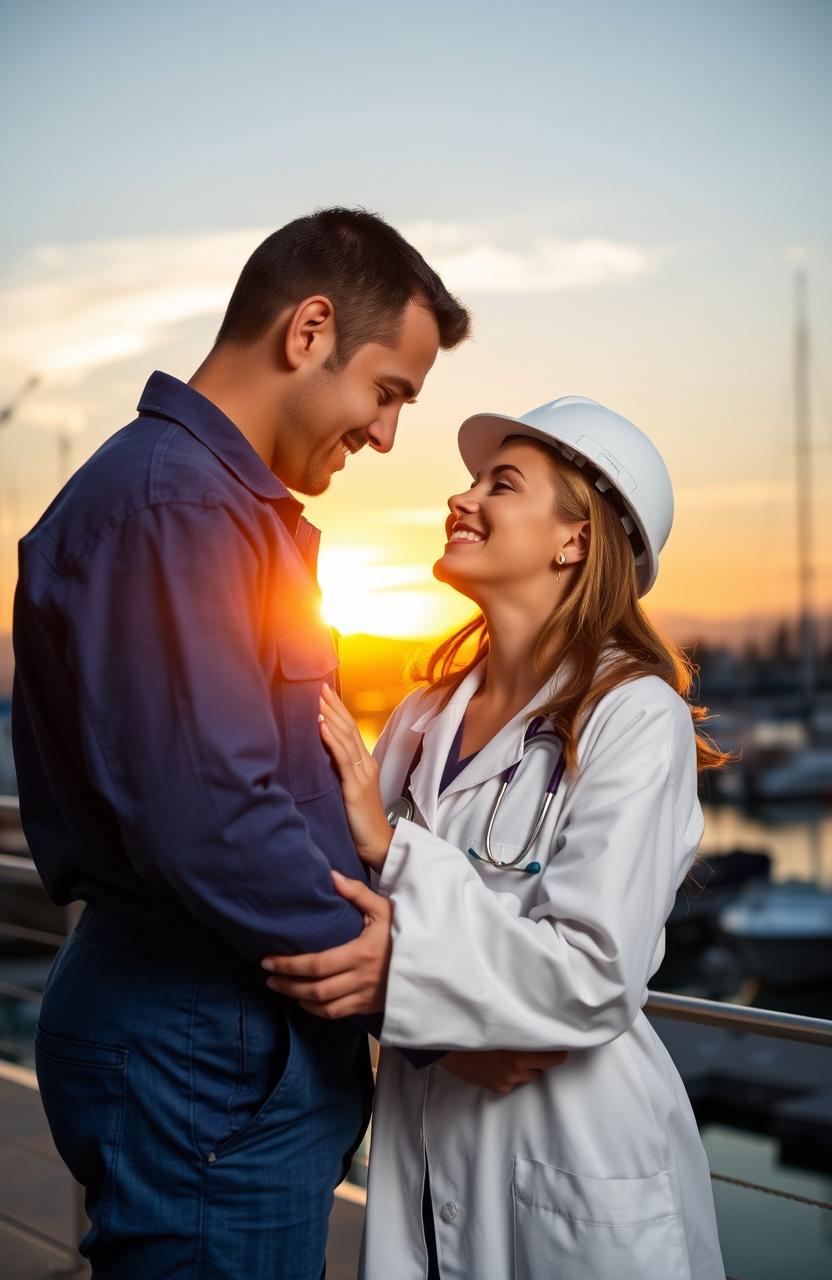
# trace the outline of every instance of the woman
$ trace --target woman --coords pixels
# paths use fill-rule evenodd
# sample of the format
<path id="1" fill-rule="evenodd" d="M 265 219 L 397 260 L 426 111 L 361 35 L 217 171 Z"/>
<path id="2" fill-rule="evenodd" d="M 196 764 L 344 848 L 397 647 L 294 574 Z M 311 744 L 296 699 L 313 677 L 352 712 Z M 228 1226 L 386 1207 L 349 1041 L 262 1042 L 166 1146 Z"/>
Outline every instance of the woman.
<path id="1" fill-rule="evenodd" d="M 449 501 L 448 543 L 433 572 L 477 604 L 482 616 L 440 646 L 428 665 L 427 687 L 408 696 L 392 716 L 370 760 L 351 718 L 332 692 L 325 689 L 320 730 L 338 769 L 356 845 L 394 907 L 382 1043 L 450 1051 L 424 1070 L 385 1048 L 378 1081 L 362 1269 L 364 1280 L 554 1280 L 723 1280 L 707 1160 L 681 1079 L 641 1008 L 664 949 L 664 923 L 695 855 L 704 825 L 697 797 L 696 768 L 718 766 L 724 758 L 693 730 L 703 711 L 684 702 L 692 677 L 680 654 L 654 632 L 637 602 L 653 583 L 672 518 L 672 490 L 665 466 L 651 442 L 630 422 L 590 400 L 567 396 L 517 419 L 480 414 L 460 428 L 460 449 L 474 483 Z M 346 990 L 343 975 L 319 983 L 307 1007 L 330 1013 Z M 567 1059 L 513 1059 L 514 1073 L 506 1075 L 506 1051 L 565 1051 Z M 304 983 L 282 977 L 273 982 L 284 993 L 304 996 Z"/>

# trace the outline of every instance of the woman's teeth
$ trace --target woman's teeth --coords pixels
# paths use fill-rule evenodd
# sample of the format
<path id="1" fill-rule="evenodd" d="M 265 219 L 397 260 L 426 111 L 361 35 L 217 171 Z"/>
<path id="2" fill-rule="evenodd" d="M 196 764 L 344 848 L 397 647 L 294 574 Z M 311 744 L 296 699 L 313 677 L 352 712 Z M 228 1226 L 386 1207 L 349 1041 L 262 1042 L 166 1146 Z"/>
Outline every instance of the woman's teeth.
<path id="1" fill-rule="evenodd" d="M 451 534 L 449 542 L 481 542 L 485 540 L 483 535 L 478 534 L 466 529 L 456 530 Z"/>

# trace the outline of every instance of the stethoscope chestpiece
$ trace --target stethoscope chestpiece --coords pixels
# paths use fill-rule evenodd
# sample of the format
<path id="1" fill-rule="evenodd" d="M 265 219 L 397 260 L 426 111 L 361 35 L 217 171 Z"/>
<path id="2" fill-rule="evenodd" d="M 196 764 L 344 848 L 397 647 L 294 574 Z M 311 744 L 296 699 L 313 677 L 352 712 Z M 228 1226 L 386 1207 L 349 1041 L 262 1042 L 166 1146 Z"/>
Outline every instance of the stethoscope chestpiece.
<path id="1" fill-rule="evenodd" d="M 414 806 L 413 802 L 408 795 L 399 795 L 390 805 L 386 811 L 386 819 L 389 824 L 394 827 L 401 820 L 412 820 L 414 813 Z"/>

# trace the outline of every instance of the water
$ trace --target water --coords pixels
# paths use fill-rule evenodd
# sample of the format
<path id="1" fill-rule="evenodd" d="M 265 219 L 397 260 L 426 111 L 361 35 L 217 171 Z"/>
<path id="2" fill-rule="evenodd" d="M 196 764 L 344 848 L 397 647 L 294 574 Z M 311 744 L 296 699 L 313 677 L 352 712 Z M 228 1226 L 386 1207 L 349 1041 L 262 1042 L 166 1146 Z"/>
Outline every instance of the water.
<path id="1" fill-rule="evenodd" d="M 738 846 L 749 848 L 765 848 L 772 856 L 772 878 L 778 880 L 792 878 L 817 880 L 823 887 L 832 888 L 832 809 L 818 805 L 795 805 L 772 807 L 751 812 L 732 804 L 704 804 L 705 830 L 701 848 L 702 853 L 722 852 Z"/>
<path id="2" fill-rule="evenodd" d="M 0 1059 L 30 1068 L 34 1068 L 34 1037 L 38 1008 L 34 1002 L 12 996 L 0 994 Z M 2 978 L 6 968 L 0 961 L 0 978 Z"/>
<path id="3" fill-rule="evenodd" d="M 721 1246 L 727 1275 L 742 1280 L 781 1280 L 793 1276 L 797 1280 L 828 1280 L 832 1273 L 832 1212 L 714 1181 L 713 1185 Z M 777 1141 L 764 1135 L 745 1133 L 719 1125 L 706 1125 L 701 1133 L 712 1170 L 832 1204 L 832 1175 L 791 1169 L 777 1162 Z"/>

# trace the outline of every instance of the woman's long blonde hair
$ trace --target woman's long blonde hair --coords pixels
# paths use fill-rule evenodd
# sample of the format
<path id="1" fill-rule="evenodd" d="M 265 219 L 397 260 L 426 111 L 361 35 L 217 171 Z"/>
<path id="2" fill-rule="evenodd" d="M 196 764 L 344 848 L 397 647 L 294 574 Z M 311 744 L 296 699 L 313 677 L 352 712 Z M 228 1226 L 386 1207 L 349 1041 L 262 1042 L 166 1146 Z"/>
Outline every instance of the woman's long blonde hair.
<path id="1" fill-rule="evenodd" d="M 573 586 L 549 618 L 539 637 L 533 659 L 542 684 L 551 678 L 567 655 L 570 661 L 564 684 L 534 714 L 547 716 L 562 741 L 566 768 L 574 772 L 577 768 L 577 742 L 582 725 L 599 699 L 621 684 L 646 675 L 658 676 L 687 701 L 696 670 L 682 650 L 657 632 L 639 604 L 633 549 L 614 507 L 576 466 L 542 443 L 528 437 L 509 437 L 538 448 L 546 457 L 552 470 L 558 516 L 564 523 L 590 522 L 590 537 L 587 558 L 577 572 Z M 428 660 L 424 670 L 412 673 L 415 680 L 444 691 L 438 707 L 445 706 L 458 684 L 489 651 L 485 619 L 481 613 L 440 643 Z M 699 771 L 721 767 L 732 758 L 701 733 L 696 734 L 697 767 Z M 688 702 L 695 726 L 707 717 L 707 708 Z M 475 653 L 466 661 L 463 652 L 473 644 Z"/>

